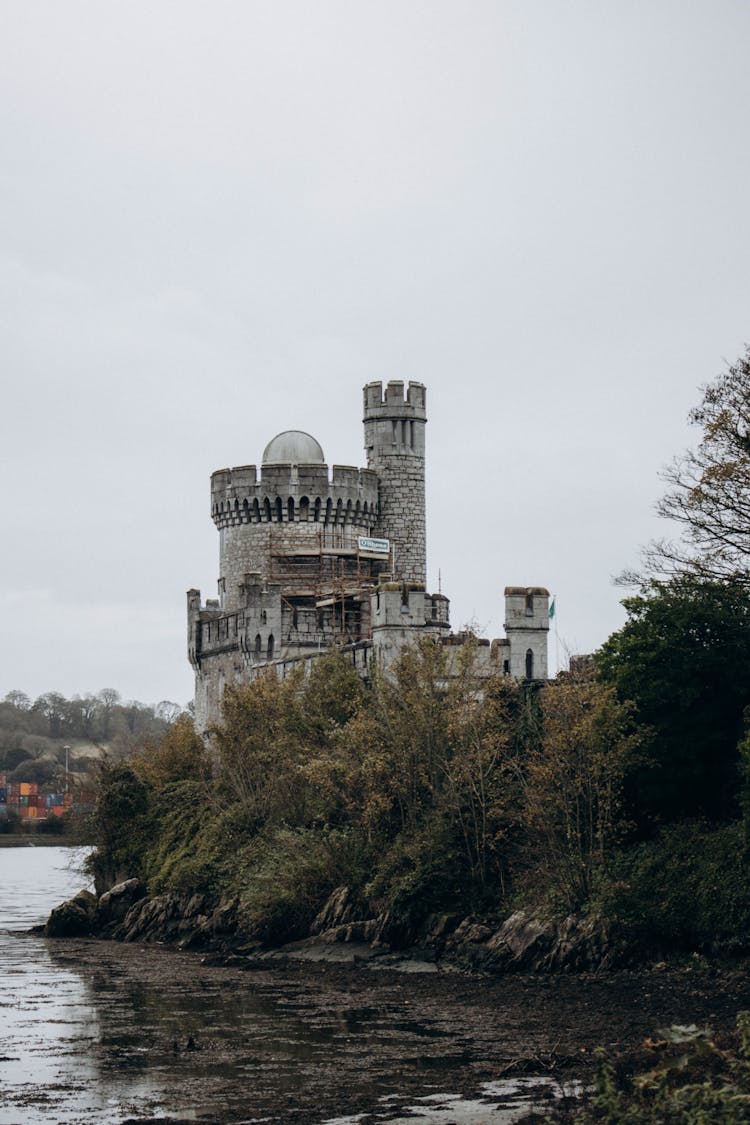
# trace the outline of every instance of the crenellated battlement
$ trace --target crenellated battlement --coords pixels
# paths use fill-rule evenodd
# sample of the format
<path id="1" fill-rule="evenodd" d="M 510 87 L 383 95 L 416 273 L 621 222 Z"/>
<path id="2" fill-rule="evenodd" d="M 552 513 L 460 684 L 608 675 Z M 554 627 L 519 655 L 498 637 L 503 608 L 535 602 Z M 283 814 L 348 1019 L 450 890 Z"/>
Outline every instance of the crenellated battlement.
<path id="1" fill-rule="evenodd" d="M 367 384 L 364 389 L 364 421 L 375 418 L 418 418 L 426 421 L 426 387 L 422 383 L 411 381 L 405 386 L 404 381 L 388 381 L 384 390 L 382 381 L 376 381 Z"/>
<path id="2" fill-rule="evenodd" d="M 255 465 L 219 470 L 213 474 L 211 480 L 211 515 L 218 528 L 244 523 L 310 522 L 328 524 L 354 524 L 366 531 L 376 522 L 378 511 L 378 480 L 376 471 L 334 464 L 330 477 L 327 465 L 263 465 L 259 476 Z"/>

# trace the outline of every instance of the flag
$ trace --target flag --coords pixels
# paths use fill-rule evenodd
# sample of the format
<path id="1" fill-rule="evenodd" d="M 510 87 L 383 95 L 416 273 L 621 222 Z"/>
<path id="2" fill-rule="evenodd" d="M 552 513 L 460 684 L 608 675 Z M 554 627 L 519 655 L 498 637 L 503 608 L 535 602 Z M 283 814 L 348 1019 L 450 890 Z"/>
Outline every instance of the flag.
<path id="1" fill-rule="evenodd" d="M 555 599 L 554 596 L 549 606 L 549 611 L 548 615 L 550 619 L 554 617 L 556 610 Z"/>

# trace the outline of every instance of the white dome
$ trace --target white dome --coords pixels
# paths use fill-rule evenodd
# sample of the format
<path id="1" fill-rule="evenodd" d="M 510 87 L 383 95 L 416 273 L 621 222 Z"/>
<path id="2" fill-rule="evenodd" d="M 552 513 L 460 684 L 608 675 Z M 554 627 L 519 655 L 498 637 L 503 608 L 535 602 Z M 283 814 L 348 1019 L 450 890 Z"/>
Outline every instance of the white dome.
<path id="1" fill-rule="evenodd" d="M 262 461 L 263 465 L 280 464 L 325 464 L 324 454 L 321 445 L 309 434 L 303 431 L 291 430 L 282 432 L 274 437 L 265 448 Z"/>

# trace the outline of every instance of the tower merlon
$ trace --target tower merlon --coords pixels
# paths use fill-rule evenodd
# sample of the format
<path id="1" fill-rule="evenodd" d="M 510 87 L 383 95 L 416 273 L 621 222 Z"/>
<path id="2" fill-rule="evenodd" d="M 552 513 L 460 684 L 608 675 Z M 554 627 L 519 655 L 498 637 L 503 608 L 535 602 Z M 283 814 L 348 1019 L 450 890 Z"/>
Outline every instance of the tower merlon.
<path id="1" fill-rule="evenodd" d="M 504 590 L 505 610 L 505 630 L 549 630 L 549 592 L 546 588 L 538 586 L 523 587 L 509 586 Z"/>
<path id="2" fill-rule="evenodd" d="M 393 418 L 418 418 L 426 421 L 426 387 L 422 383 L 410 381 L 405 391 L 405 384 L 400 381 L 387 382 L 384 393 L 382 381 L 368 383 L 364 389 L 364 421 L 378 417 Z"/>

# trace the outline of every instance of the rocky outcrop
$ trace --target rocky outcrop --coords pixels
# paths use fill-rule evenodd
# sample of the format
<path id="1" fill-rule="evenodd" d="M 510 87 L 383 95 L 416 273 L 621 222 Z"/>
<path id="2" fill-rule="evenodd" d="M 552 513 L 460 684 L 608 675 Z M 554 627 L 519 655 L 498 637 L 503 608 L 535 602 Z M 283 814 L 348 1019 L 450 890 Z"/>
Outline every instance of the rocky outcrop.
<path id="1" fill-rule="evenodd" d="M 146 897 L 147 889 L 144 883 L 140 879 L 132 878 L 116 884 L 99 897 L 97 908 L 97 920 L 100 927 L 115 926 L 122 922 L 134 904 Z"/>
<path id="2" fill-rule="evenodd" d="M 65 902 L 53 909 L 44 928 L 45 936 L 58 938 L 87 936 L 97 929 L 96 924 L 97 901 L 96 896 L 88 891 L 82 890 L 72 899 Z"/>
<path id="3" fill-rule="evenodd" d="M 387 912 L 374 918 L 364 898 L 346 885 L 333 891 L 312 924 L 309 938 L 281 948 L 284 957 L 301 957 L 311 944 L 318 950 L 341 944 L 362 949 L 365 945 L 379 956 L 399 949 L 401 958 L 450 964 L 473 972 L 562 972 L 591 971 L 615 967 L 615 953 L 606 928 L 597 918 L 573 916 L 555 920 L 517 911 L 499 926 L 490 919 L 446 914 L 427 917 L 407 947 L 397 939 L 400 933 Z M 248 934 L 242 927 L 237 900 L 172 892 L 149 897 L 145 885 L 138 879 L 127 879 L 111 888 L 98 898 L 84 890 L 52 912 L 44 932 L 51 937 L 94 935 L 125 941 L 172 943 L 184 948 L 204 948 L 230 954 L 242 949 L 264 957 L 259 941 L 248 944 Z"/>
<path id="4" fill-rule="evenodd" d="M 340 886 L 333 891 L 320 911 L 313 921 L 310 927 L 310 935 L 318 935 L 354 922 L 362 922 L 368 918 L 367 905 L 358 893 L 347 886 Z"/>
<path id="5" fill-rule="evenodd" d="M 198 948 L 230 943 L 238 934 L 237 903 L 228 899 L 215 900 L 201 894 L 185 895 L 167 893 L 135 903 L 128 912 L 115 936 L 125 941 L 175 942 L 183 948 Z"/>
<path id="6" fill-rule="evenodd" d="M 526 971 L 531 972 L 591 971 L 611 967 L 614 961 L 614 951 L 606 928 L 598 918 L 569 916 L 561 920 L 545 919 L 519 911 L 511 915 L 496 931 L 486 924 L 468 918 L 460 925 L 446 944 L 446 954 L 467 967 L 492 972 Z"/>

